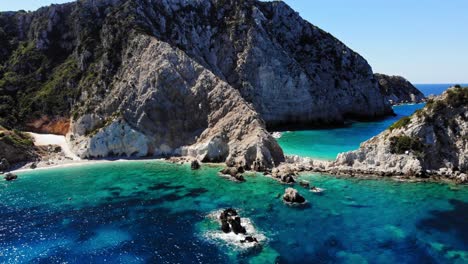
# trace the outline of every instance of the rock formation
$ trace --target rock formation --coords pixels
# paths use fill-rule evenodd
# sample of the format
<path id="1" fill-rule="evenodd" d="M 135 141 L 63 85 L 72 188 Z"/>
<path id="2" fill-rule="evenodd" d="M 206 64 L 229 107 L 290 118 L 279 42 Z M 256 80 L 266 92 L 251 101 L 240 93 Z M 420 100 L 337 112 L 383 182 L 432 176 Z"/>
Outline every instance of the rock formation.
<path id="1" fill-rule="evenodd" d="M 400 76 L 390 76 L 376 73 L 374 75 L 379 85 L 381 92 L 384 96 L 391 104 L 412 103 L 420 103 L 425 101 L 425 95 L 420 91 L 406 79 Z"/>
<path id="2" fill-rule="evenodd" d="M 21 129 L 35 125 L 40 129 L 61 131 L 69 126 L 67 122 L 56 124 L 54 120 L 71 119 L 69 139 L 74 151 L 82 158 L 95 158 L 113 156 L 168 156 L 185 155 L 194 157 L 201 161 L 226 162 L 231 166 L 243 166 L 247 169 L 264 170 L 271 168 L 284 160 L 282 151 L 265 127 L 289 124 L 325 124 L 341 122 L 347 117 L 373 118 L 391 113 L 391 108 L 382 96 L 371 69 L 366 60 L 329 34 L 305 21 L 282 1 L 266 2 L 250 0 L 157 1 L 153 0 L 84 0 L 42 8 L 35 12 L 16 12 L 0 13 L 0 124 Z"/>
<path id="3" fill-rule="evenodd" d="M 285 190 L 285 194 L 283 195 L 283 199 L 286 203 L 293 204 L 301 204 L 306 202 L 305 198 L 301 196 L 298 192 L 298 191 L 293 188 L 288 188 Z"/>
<path id="4" fill-rule="evenodd" d="M 461 182 L 467 181 L 468 159 L 468 88 L 451 88 L 440 96 L 429 101 L 425 107 L 409 117 L 402 119 L 394 124 L 387 130 L 362 144 L 359 150 L 340 154 L 335 162 L 328 168 L 333 170 L 358 172 L 368 174 L 392 176 L 396 175 L 415 176 L 422 177 L 432 175 L 451 178 Z"/>
<path id="5" fill-rule="evenodd" d="M 36 159 L 38 155 L 34 146 L 32 138 L 27 135 L 27 134 L 12 130 L 8 130 L 0 126 L 0 171 L 6 171 L 16 164 L 31 161 Z"/>

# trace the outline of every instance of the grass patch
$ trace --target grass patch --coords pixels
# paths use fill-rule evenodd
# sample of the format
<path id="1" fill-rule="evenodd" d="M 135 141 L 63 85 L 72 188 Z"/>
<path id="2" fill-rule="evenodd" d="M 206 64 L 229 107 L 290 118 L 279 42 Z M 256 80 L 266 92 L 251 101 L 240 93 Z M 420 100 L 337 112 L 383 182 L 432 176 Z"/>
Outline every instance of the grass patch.
<path id="1" fill-rule="evenodd" d="M 396 122 L 392 124 L 389 128 L 391 130 L 402 128 L 406 126 L 411 123 L 411 121 L 410 117 L 404 117 L 402 118 Z"/>

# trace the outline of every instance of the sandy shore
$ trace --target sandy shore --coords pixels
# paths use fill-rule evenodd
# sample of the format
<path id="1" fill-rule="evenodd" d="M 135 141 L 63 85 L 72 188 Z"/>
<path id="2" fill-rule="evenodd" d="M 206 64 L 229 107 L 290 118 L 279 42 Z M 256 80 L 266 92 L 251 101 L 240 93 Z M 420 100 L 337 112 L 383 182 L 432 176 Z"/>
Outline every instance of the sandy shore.
<path id="1" fill-rule="evenodd" d="M 69 158 L 75 161 L 77 161 L 81 160 L 79 157 L 72 152 L 68 144 L 67 144 L 65 136 L 60 135 L 46 134 L 40 134 L 29 132 L 27 133 L 34 138 L 34 144 L 37 146 L 41 146 L 56 145 L 60 146 L 66 158 Z"/>

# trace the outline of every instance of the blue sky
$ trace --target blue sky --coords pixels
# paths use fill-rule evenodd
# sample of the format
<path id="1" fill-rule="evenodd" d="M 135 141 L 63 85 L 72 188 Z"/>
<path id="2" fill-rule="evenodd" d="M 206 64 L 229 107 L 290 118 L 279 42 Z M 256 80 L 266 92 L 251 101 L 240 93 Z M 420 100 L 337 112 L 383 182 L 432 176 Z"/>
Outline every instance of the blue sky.
<path id="1" fill-rule="evenodd" d="M 468 22 L 466 18 L 468 11 L 468 0 L 321 0 L 284 0 L 292 7 L 302 15 L 305 19 L 329 32 L 366 58 L 373 68 L 374 72 L 402 75 L 415 83 L 468 83 Z M 66 0 L 0 0 L 0 10 L 34 10 L 41 6 L 56 3 L 69 2 Z"/>

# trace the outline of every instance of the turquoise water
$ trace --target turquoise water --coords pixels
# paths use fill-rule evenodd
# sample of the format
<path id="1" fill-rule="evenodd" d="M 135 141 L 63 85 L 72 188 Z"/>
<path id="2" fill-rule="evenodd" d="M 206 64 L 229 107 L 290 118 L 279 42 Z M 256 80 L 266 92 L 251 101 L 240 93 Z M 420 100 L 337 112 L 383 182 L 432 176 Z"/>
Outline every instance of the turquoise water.
<path id="1" fill-rule="evenodd" d="M 388 118 L 374 122 L 356 122 L 346 127 L 333 129 L 322 129 L 310 130 L 292 131 L 284 132 L 278 142 L 287 155 L 296 155 L 326 160 L 334 160 L 339 153 L 358 149 L 360 144 L 383 131 L 396 121 L 405 116 L 408 116 L 424 106 L 424 104 L 417 104 L 413 105 L 406 105 L 394 106 L 393 108 L 397 116 Z M 448 88 L 456 84 L 416 84 L 415 86 L 426 95 L 439 95 Z M 460 84 L 463 86 L 468 86 L 468 84 Z"/>
<path id="2" fill-rule="evenodd" d="M 331 160 L 335 159 L 338 153 L 358 149 L 360 144 L 383 131 L 396 121 L 405 116 L 410 115 L 425 105 L 423 104 L 416 104 L 412 105 L 402 105 L 393 107 L 396 115 L 379 121 L 371 122 L 355 122 L 346 127 L 331 129 L 321 129 L 283 132 L 282 137 L 277 140 L 286 155 L 296 155 L 315 158 L 318 159 Z"/>
<path id="3" fill-rule="evenodd" d="M 308 201 L 308 205 L 300 208 L 286 206 L 278 197 L 287 186 L 260 175 L 246 176 L 247 183 L 235 183 L 217 176 L 218 167 L 204 167 L 199 171 L 191 171 L 188 166 L 176 165 L 154 161 L 118 162 L 20 173 L 16 182 L 0 182 L 0 263 L 9 263 L 249 263 L 352 263 L 468 263 L 468 187 L 431 183 L 404 183 L 387 180 L 371 180 L 343 179 L 318 175 L 301 176 L 326 190 L 322 196 L 296 186 Z M 251 251 L 243 251 L 217 240 L 212 240 L 209 235 L 217 231 L 218 226 L 206 217 L 209 213 L 227 207 L 235 207 L 244 216 L 249 218 L 258 232 L 267 238 L 262 248 Z"/>

